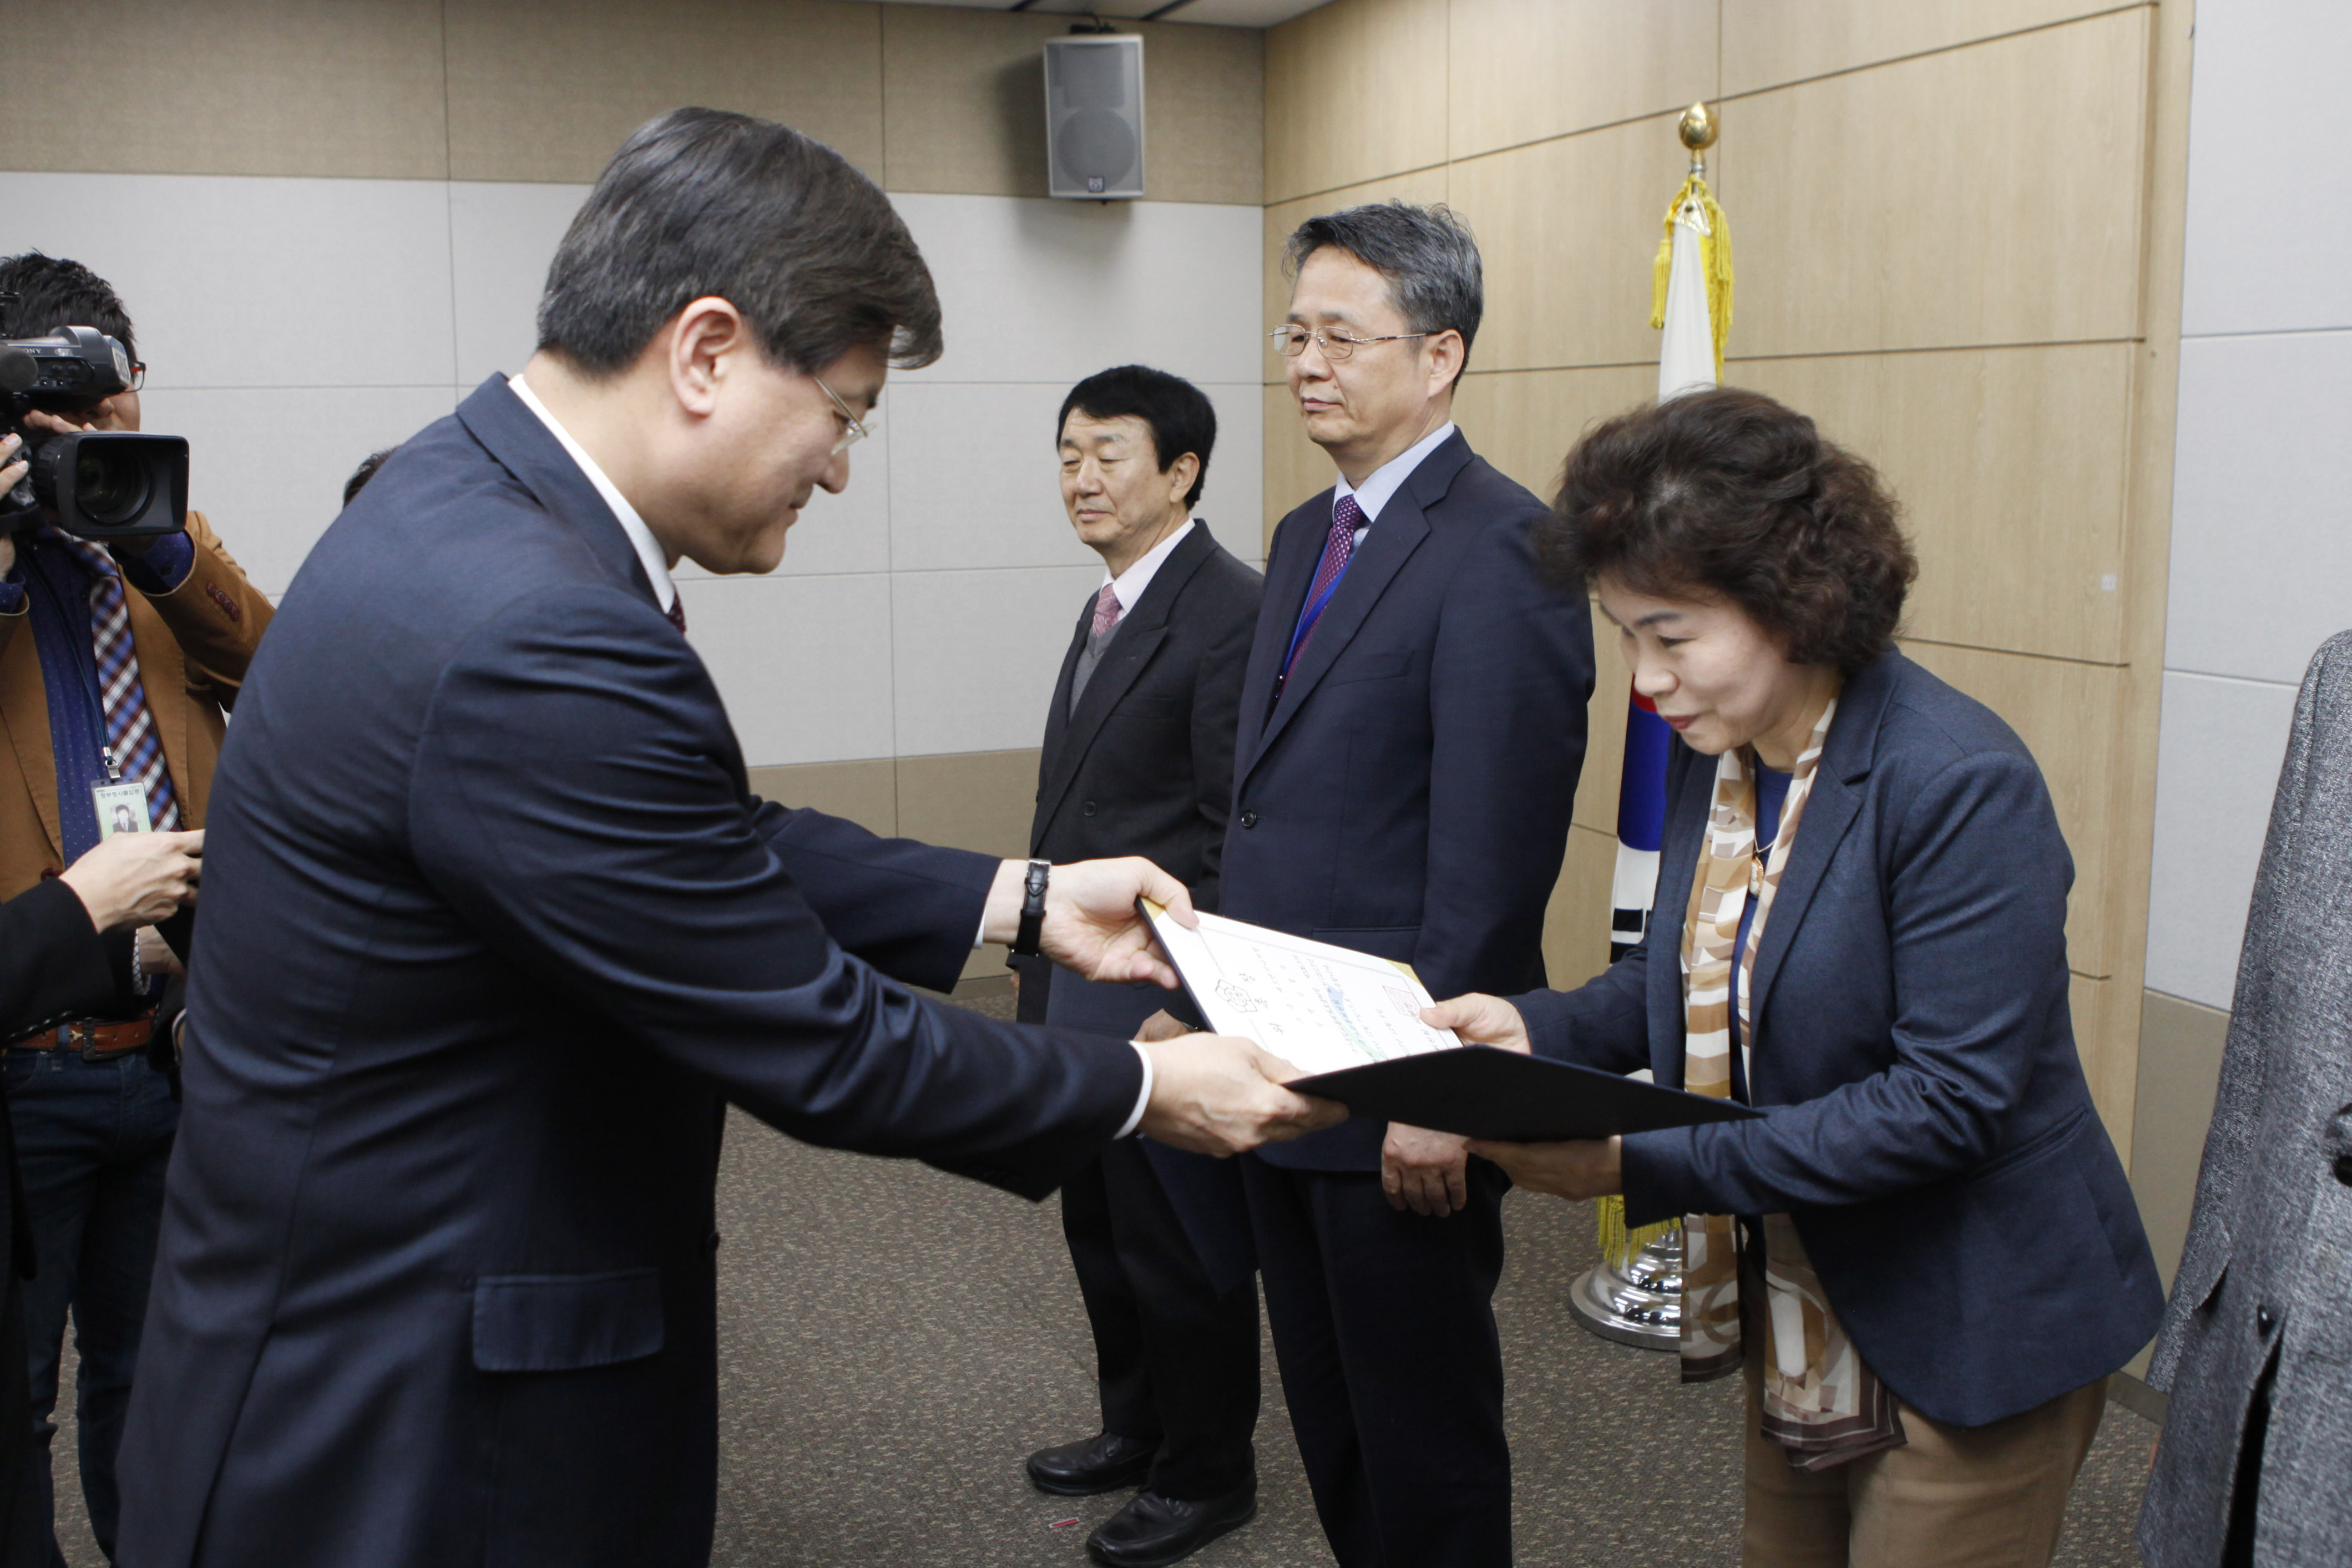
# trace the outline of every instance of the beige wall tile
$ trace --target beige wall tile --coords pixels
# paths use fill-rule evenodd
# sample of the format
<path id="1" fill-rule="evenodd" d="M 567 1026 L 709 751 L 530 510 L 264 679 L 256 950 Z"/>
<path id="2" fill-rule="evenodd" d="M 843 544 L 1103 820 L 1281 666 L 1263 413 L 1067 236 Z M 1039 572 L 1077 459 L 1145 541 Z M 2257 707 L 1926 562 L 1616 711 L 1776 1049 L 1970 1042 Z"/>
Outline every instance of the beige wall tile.
<path id="1" fill-rule="evenodd" d="M 1048 193 L 1043 66 L 1043 44 L 1069 34 L 1069 18 L 920 5 L 860 7 L 881 13 L 886 187 L 893 191 L 1046 197 Z M 1263 44 L 1254 31 L 1169 25 L 1136 27 L 1145 38 L 1146 189 L 1151 200 L 1255 204 L 1263 194 Z"/>
<path id="2" fill-rule="evenodd" d="M 65 8 L 10 0 L 0 5 L 0 36 L 9 39 L 11 70 L 0 101 L 0 162 L 12 170 L 438 179 L 449 174 L 443 92 L 442 6 L 438 0 L 383 0 L 325 6 L 297 0 L 222 0 L 199 6 L 163 0 L 124 0 L 102 6 Z"/>
<path id="3" fill-rule="evenodd" d="M 1268 31 L 1265 50 L 1265 200 L 1278 202 L 1442 163 L 1447 156 L 1447 0 L 1337 0 Z"/>
<path id="4" fill-rule="evenodd" d="M 1451 170 L 1451 202 L 1478 236 L 1485 272 L 1486 316 L 1471 363 L 1476 367 L 1499 370 L 1647 363 L 1654 391 L 1660 334 L 1650 327 L 1654 259 L 1666 208 L 1685 175 L 1688 160 L 1675 133 L 1677 115 L 1664 115 L 1457 163 Z M 1736 245 L 1746 243 L 1739 207 L 1727 212 Z M 1748 277 L 1745 251 L 1737 251 L 1743 282 Z"/>
<path id="5" fill-rule="evenodd" d="M 2231 1015 L 2150 990 L 2142 994 L 2134 1122 L 2128 1150 L 2133 1184 L 2162 1277 L 2168 1289 L 2179 1265 L 2193 1207 L 2198 1173 L 2215 1105 L 2220 1072 Z"/>
<path id="6" fill-rule="evenodd" d="M 1146 27 L 1147 188 L 1153 200 L 1258 205 L 1264 195 L 1264 33 L 1253 28 L 1169 25 Z"/>
<path id="7" fill-rule="evenodd" d="M 1723 93 L 1738 94 L 2116 9 L 2112 0 L 1738 0 L 1723 8 Z"/>
<path id="8" fill-rule="evenodd" d="M 1921 566 L 1907 614 L 1908 632 L 1927 640 L 2110 663 L 2124 659 L 2124 511 L 2133 348 L 2116 343 L 1728 363 L 1727 380 L 1769 393 L 1817 420 L 1823 433 L 1876 465 L 1901 503 Z"/>
<path id="9" fill-rule="evenodd" d="M 1653 0 L 1638 5 L 1617 0 L 1452 0 L 1449 16 L 1449 153 L 1457 159 L 1634 118 L 1716 96 L 1717 0 Z"/>
<path id="10" fill-rule="evenodd" d="M 1730 350 L 1745 356 L 2126 338 L 2137 334 L 2148 35 L 2145 7 L 1772 91 L 1726 107 L 1723 140 L 1733 161 L 1720 188 L 1735 243 L 1738 285 Z"/>
<path id="11" fill-rule="evenodd" d="M 448 107 L 453 178 L 499 181 L 591 182 L 634 128 L 663 111 L 688 104 L 737 110 L 782 121 L 832 146 L 871 176 L 881 173 L 880 7 L 824 0 L 688 0 L 656 7 L 617 0 L 449 0 Z"/>
<path id="12" fill-rule="evenodd" d="M 1547 908 L 1543 948 L 1549 986 L 1558 990 L 1573 989 L 1608 967 L 1612 882 L 1617 842 L 1612 836 L 1577 826 L 1571 829 L 1559 880 Z"/>
<path id="13" fill-rule="evenodd" d="M 1033 749 L 901 757 L 897 760 L 898 832 L 926 842 L 1006 858 L 1025 857 L 1034 812 L 1040 752 Z"/>
<path id="14" fill-rule="evenodd" d="M 1290 280 L 1283 268 L 1284 248 L 1292 232 L 1308 217 L 1360 205 L 1402 200 L 1423 205 L 1444 203 L 1447 198 L 1447 171 L 1442 167 L 1328 192 L 1307 198 L 1272 205 L 1265 209 L 1265 264 L 1264 317 L 1267 331 L 1286 318 L 1290 296 Z M 1269 383 L 1279 383 L 1284 377 L 1282 360 L 1269 349 L 1265 357 L 1265 376 Z"/>
<path id="15" fill-rule="evenodd" d="M 2075 971 L 2100 979 L 2110 973 L 2107 898 L 2111 837 L 2106 808 L 2117 767 L 2117 741 L 2126 672 L 2119 668 L 1945 646 L 1915 640 L 1904 644 L 1904 652 L 1944 680 L 1994 710 L 2018 734 L 2034 756 L 2047 783 L 2075 868 L 2067 930 L 2068 959 Z"/>
<path id="16" fill-rule="evenodd" d="M 752 793 L 786 806 L 810 808 L 845 818 L 885 837 L 898 834 L 896 765 L 890 758 L 759 767 L 747 770 Z"/>

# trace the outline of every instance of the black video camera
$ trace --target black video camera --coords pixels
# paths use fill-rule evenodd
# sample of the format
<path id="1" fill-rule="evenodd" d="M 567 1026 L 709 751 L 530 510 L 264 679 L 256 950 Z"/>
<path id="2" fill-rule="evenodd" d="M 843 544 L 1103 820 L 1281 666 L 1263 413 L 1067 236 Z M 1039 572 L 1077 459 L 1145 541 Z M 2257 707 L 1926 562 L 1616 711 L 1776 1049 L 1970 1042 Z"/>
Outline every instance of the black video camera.
<path id="1" fill-rule="evenodd" d="M 24 438 L 19 457 L 29 459 L 29 473 L 0 500 L 0 532 L 27 531 L 48 522 L 67 532 L 102 542 L 173 534 L 185 530 L 189 444 L 182 437 L 123 432 L 56 433 L 26 425 L 25 415 L 36 409 L 72 418 L 132 385 L 132 367 L 121 342 L 89 327 L 68 327 L 47 338 L 0 339 L 0 395 L 5 398 L 6 426 Z"/>

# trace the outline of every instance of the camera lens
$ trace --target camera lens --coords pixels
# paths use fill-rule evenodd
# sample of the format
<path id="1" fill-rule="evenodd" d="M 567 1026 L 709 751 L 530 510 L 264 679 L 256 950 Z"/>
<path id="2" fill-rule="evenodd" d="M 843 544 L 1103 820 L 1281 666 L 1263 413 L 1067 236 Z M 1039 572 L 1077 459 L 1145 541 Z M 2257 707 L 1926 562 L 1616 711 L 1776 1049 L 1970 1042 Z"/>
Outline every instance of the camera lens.
<path id="1" fill-rule="evenodd" d="M 93 523 L 106 527 L 120 527 L 137 521 L 147 510 L 153 488 L 149 465 L 136 448 L 122 445 L 85 441 L 79 445 L 75 462 L 75 498 L 83 514 Z"/>

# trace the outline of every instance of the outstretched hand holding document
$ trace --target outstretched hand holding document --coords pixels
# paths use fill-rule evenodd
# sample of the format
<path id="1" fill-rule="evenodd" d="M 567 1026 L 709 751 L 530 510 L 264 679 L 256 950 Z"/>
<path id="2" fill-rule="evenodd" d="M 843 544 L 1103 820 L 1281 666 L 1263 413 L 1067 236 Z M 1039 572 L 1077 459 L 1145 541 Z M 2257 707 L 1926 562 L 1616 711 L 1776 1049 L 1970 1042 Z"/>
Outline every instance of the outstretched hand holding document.
<path id="1" fill-rule="evenodd" d="M 1218 1034 L 1249 1038 L 1308 1075 L 1288 1086 L 1296 1091 L 1344 1102 L 1351 1112 L 1496 1142 L 1532 1142 L 1601 1137 L 1701 1122 L 1746 1119 L 1759 1114 L 1738 1102 L 1696 1096 L 1590 1068 L 1465 1042 L 1420 1018 L 1434 1002 L 1408 964 L 1205 913 L 1188 930 L 1147 900 L 1140 904 L 1205 1022 Z"/>

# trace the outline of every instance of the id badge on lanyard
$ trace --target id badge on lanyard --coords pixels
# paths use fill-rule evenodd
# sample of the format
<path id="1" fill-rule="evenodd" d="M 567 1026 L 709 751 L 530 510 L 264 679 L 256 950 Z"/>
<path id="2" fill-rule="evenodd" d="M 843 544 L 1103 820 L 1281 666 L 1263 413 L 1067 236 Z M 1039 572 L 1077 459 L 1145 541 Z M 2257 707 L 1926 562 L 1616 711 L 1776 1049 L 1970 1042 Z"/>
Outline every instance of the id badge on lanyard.
<path id="1" fill-rule="evenodd" d="M 141 782 L 119 780 L 92 785 L 91 794 L 100 842 L 118 833 L 129 832 L 144 833 L 152 830 L 146 788 Z"/>

